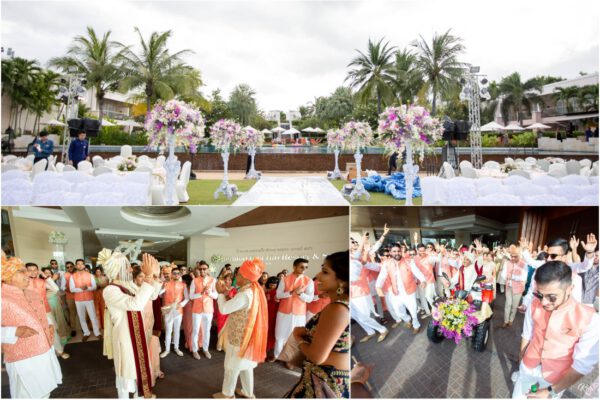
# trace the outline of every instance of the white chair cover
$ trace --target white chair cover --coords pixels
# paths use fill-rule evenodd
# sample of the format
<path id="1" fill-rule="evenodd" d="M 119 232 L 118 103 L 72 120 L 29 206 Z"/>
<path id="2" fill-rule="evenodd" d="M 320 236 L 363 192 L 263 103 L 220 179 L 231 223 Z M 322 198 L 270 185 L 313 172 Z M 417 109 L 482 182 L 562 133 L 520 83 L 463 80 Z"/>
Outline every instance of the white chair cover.
<path id="1" fill-rule="evenodd" d="M 32 172 L 31 176 L 34 177 L 38 174 L 46 170 L 47 163 L 48 163 L 47 159 L 41 159 L 33 165 Z"/>
<path id="2" fill-rule="evenodd" d="M 128 145 L 124 145 L 120 147 L 122 148 L 121 149 L 120 153 L 121 157 L 125 158 L 133 156 L 132 155 L 132 146 Z"/>
<path id="3" fill-rule="evenodd" d="M 97 155 L 96 155 L 92 157 L 92 163 L 94 167 L 95 168 L 99 166 L 104 164 L 104 160 L 101 156 Z"/>
<path id="4" fill-rule="evenodd" d="M 581 168 L 582 168 L 578 160 L 570 160 L 565 163 L 566 167 L 567 174 L 570 175 L 579 175 L 580 173 Z"/>
<path id="5" fill-rule="evenodd" d="M 489 160 L 484 163 L 482 168 L 487 169 L 500 169 L 500 165 L 497 161 L 491 160 Z"/>
<path id="6" fill-rule="evenodd" d="M 523 198 L 523 205 L 534 206 L 543 205 L 541 206 L 564 205 L 568 205 L 568 200 L 563 196 L 554 195 L 550 195 L 546 194 L 547 195 L 539 195 L 527 196 Z"/>
<path id="7" fill-rule="evenodd" d="M 26 172 L 19 169 L 12 169 L 14 170 L 9 170 L 5 172 L 3 171 L 1 175 L 2 180 L 3 184 L 3 189 L 4 187 L 4 182 L 15 179 L 24 180 L 29 180 L 29 174 Z"/>
<path id="8" fill-rule="evenodd" d="M 521 205 L 521 199 L 514 195 L 503 193 L 499 193 L 495 194 L 492 194 L 485 196 L 477 198 L 477 205 L 493 205 L 497 206 L 514 205 Z"/>
<path id="9" fill-rule="evenodd" d="M 137 158 L 138 165 L 139 164 L 151 164 L 150 158 L 146 155 L 142 155 Z"/>
<path id="10" fill-rule="evenodd" d="M 93 176 L 90 175 L 83 172 L 77 171 L 71 171 L 69 172 L 63 172 L 62 176 L 62 180 L 63 179 L 75 184 L 78 183 L 88 182 L 94 180 Z"/>
<path id="11" fill-rule="evenodd" d="M 509 176 L 520 176 L 525 178 L 528 179 L 530 178 L 530 174 L 526 171 L 519 169 L 515 170 L 511 170 L 509 173 Z"/>
<path id="12" fill-rule="evenodd" d="M 165 190 L 165 189 L 164 185 L 152 185 L 151 189 L 152 205 L 166 205 Z"/>
<path id="13" fill-rule="evenodd" d="M 35 156 L 36 155 L 30 154 L 26 156 L 25 159 L 26 160 L 30 163 L 34 163 L 33 162 L 35 158 Z"/>
<path id="14" fill-rule="evenodd" d="M 80 162 L 79 161 L 77 168 L 78 171 L 83 172 L 90 174 L 94 173 L 93 172 L 93 166 L 91 162 L 85 160 Z"/>
<path id="15" fill-rule="evenodd" d="M 581 198 L 574 203 L 572 204 L 575 205 L 594 206 L 598 206 L 599 204 L 599 198 L 598 194 L 594 195 L 588 195 Z"/>
<path id="16" fill-rule="evenodd" d="M 66 191 L 62 191 L 46 191 L 34 194 L 32 204 L 39 206 L 54 206 L 77 205 L 82 205 L 81 196 L 79 193 L 74 193 Z"/>
<path id="17" fill-rule="evenodd" d="M 512 186 L 512 193 L 522 198 L 530 196 L 545 194 L 549 194 L 551 192 L 548 188 L 541 186 L 529 183 L 517 184 L 519 185 Z"/>
<path id="18" fill-rule="evenodd" d="M 541 169 L 546 172 L 548 172 L 550 164 L 550 162 L 544 159 L 538 159 L 537 162 L 537 166 Z"/>
<path id="19" fill-rule="evenodd" d="M 460 177 L 456 177 L 445 182 L 445 192 L 446 204 L 451 205 L 472 205 L 477 197 L 477 189 L 475 184 L 476 180 Z"/>
<path id="20" fill-rule="evenodd" d="M 438 177 L 428 176 L 430 177 L 424 177 L 421 179 L 422 201 L 422 205 L 442 205 L 446 204 L 446 190 L 445 186 L 447 181 L 445 179 Z"/>
<path id="21" fill-rule="evenodd" d="M 498 184 L 492 185 L 478 186 L 478 191 L 479 197 L 483 197 L 494 194 L 513 194 L 512 187 L 503 185 L 501 182 L 496 183 Z"/>
<path id="22" fill-rule="evenodd" d="M 120 206 L 125 204 L 126 196 L 124 193 L 104 192 L 106 193 L 92 193 L 84 196 L 82 202 L 85 205 L 103 205 Z"/>
<path id="23" fill-rule="evenodd" d="M 558 179 L 548 175 L 542 175 L 533 178 L 532 181 L 533 184 L 549 187 L 553 186 L 560 185 L 560 181 Z"/>
<path id="24" fill-rule="evenodd" d="M 2 157 L 3 162 L 6 163 L 12 162 L 17 160 L 18 157 L 17 156 L 12 154 L 8 154 L 8 155 Z"/>
<path id="25" fill-rule="evenodd" d="M 536 158 L 532 157 L 526 157 L 525 160 L 526 163 L 536 164 L 537 160 Z"/>
<path id="26" fill-rule="evenodd" d="M 61 162 L 58 162 L 56 165 L 56 170 L 58 173 L 62 173 L 64 170 L 65 164 Z"/>
<path id="27" fill-rule="evenodd" d="M 561 178 L 567 175 L 567 173 L 566 164 L 562 163 L 554 163 L 556 164 L 551 164 L 549 168 L 548 175 L 557 178 Z"/>
<path id="28" fill-rule="evenodd" d="M 592 168 L 590 167 L 582 167 L 580 172 L 580 176 L 586 177 L 590 177 L 592 173 Z"/>
<path id="29" fill-rule="evenodd" d="M 455 173 L 453 168 L 448 162 L 444 162 L 442 166 L 443 176 L 443 177 L 447 179 L 451 179 L 455 177 Z"/>
<path id="30" fill-rule="evenodd" d="M 569 175 L 559 179 L 561 183 L 561 184 L 566 185 L 564 184 L 575 185 L 589 185 L 590 183 L 589 179 L 586 177 L 579 175 Z"/>
<path id="31" fill-rule="evenodd" d="M 2 164 L 1 168 L 2 172 L 2 173 L 13 170 L 19 170 L 20 168 L 15 164 Z"/>
<path id="32" fill-rule="evenodd" d="M 72 190 L 73 184 L 65 180 L 59 179 L 51 179 L 47 180 L 35 179 L 33 187 L 35 197 L 41 193 L 54 192 L 58 191 L 63 192 L 69 192 Z"/>
<path id="33" fill-rule="evenodd" d="M 461 165 L 460 168 L 461 172 L 461 176 L 472 179 L 477 179 L 477 173 L 475 169 L 467 165 Z"/>
<path id="34" fill-rule="evenodd" d="M 108 167 L 102 165 L 97 167 L 93 170 L 93 175 L 96 176 L 103 174 L 112 174 L 113 172 L 113 170 Z"/>
<path id="35" fill-rule="evenodd" d="M 62 168 L 62 172 L 69 172 L 78 171 L 71 165 L 64 165 L 63 170 Z"/>
<path id="36" fill-rule="evenodd" d="M 513 158 L 509 157 L 505 157 L 504 159 L 504 163 L 507 164 L 514 164 L 515 162 L 515 160 Z"/>
<path id="37" fill-rule="evenodd" d="M 580 159 L 579 162 L 581 167 L 586 167 L 591 168 L 592 164 L 591 160 L 589 159 Z"/>
<path id="38" fill-rule="evenodd" d="M 152 168 L 150 166 L 146 165 L 138 165 L 135 170 L 137 172 L 147 172 L 151 173 L 152 172 Z"/>
<path id="39" fill-rule="evenodd" d="M 183 164 L 176 186 L 176 191 L 179 202 L 189 202 L 189 196 L 187 192 L 187 186 L 189 182 L 190 175 L 191 169 L 191 161 L 187 161 Z"/>
<path id="40" fill-rule="evenodd" d="M 156 167 L 162 167 L 164 164 L 166 160 L 166 157 L 163 155 L 159 155 L 156 160 Z"/>
<path id="41" fill-rule="evenodd" d="M 512 174 L 514 175 L 509 175 L 507 178 L 503 179 L 503 184 L 508 186 L 519 185 L 527 183 L 530 183 L 529 179 L 524 177 L 520 175 L 516 175 Z"/>

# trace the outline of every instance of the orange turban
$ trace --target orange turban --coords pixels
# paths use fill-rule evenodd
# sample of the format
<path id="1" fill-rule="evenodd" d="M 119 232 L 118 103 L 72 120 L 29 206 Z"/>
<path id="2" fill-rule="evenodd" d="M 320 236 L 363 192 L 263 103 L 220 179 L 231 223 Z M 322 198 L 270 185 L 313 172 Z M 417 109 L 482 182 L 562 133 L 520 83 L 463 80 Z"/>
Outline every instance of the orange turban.
<path id="1" fill-rule="evenodd" d="M 16 257 L 6 258 L 4 254 L 2 255 L 1 272 L 1 278 L 2 282 L 6 282 L 10 281 L 16 272 L 24 267 L 24 263 L 21 259 Z"/>
<path id="2" fill-rule="evenodd" d="M 258 281 L 263 272 L 265 268 L 264 263 L 258 257 L 253 260 L 246 260 L 240 267 L 239 271 L 241 275 L 253 282 Z"/>
<path id="3" fill-rule="evenodd" d="M 240 267 L 239 271 L 242 276 L 252 281 L 250 288 L 253 294 L 251 304 L 249 309 L 247 322 L 243 333 L 239 356 L 253 361 L 259 363 L 264 361 L 266 357 L 266 349 L 268 326 L 268 311 L 265 293 L 257 282 L 265 268 L 264 263 L 258 257 L 251 260 L 246 260 Z"/>

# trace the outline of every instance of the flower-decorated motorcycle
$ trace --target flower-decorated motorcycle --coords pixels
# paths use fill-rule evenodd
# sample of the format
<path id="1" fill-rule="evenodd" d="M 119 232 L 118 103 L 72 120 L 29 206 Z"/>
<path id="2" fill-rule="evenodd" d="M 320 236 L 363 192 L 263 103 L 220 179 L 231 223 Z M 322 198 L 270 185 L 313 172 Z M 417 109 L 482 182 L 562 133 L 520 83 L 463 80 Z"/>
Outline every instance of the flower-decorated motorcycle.
<path id="1" fill-rule="evenodd" d="M 489 338 L 490 323 L 493 312 L 489 304 L 490 296 L 487 295 L 491 288 L 483 284 L 486 278 L 483 274 L 475 279 L 470 291 L 462 290 L 456 290 L 456 285 L 452 284 L 447 274 L 443 273 L 443 277 L 450 283 L 450 297 L 437 297 L 434 301 L 434 306 L 432 310 L 432 319 L 427 326 L 427 336 L 432 343 L 439 343 L 446 338 L 454 340 L 457 345 L 462 339 L 467 337 L 471 339 L 472 346 L 475 351 L 484 352 Z"/>

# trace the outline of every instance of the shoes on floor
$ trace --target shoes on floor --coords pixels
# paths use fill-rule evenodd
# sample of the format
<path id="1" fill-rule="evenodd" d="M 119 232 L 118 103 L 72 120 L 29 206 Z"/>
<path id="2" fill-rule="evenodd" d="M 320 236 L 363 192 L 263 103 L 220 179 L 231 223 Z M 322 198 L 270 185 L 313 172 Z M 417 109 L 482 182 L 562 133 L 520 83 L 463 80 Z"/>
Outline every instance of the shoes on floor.
<path id="1" fill-rule="evenodd" d="M 174 351 L 177 355 L 181 357 L 183 356 L 183 352 L 182 351 L 178 349 L 174 349 Z"/>
<path id="2" fill-rule="evenodd" d="M 387 330 L 383 333 L 381 333 L 377 340 L 378 343 L 384 341 L 388 334 L 389 334 L 389 330 Z"/>
<path id="3" fill-rule="evenodd" d="M 360 340 L 360 343 L 364 343 L 368 341 L 374 337 L 376 335 L 374 334 L 370 334 L 372 335 L 368 335 L 364 337 Z"/>
<path id="4" fill-rule="evenodd" d="M 164 358 L 171 353 L 170 352 L 170 351 L 167 350 L 165 351 L 160 354 L 160 358 Z"/>
<path id="5" fill-rule="evenodd" d="M 200 360 L 201 358 L 198 352 L 196 351 L 192 353 L 194 358 L 197 360 Z"/>
<path id="6" fill-rule="evenodd" d="M 203 352 L 204 356 L 208 359 L 211 359 L 212 358 L 211 353 L 207 350 L 203 350 Z"/>

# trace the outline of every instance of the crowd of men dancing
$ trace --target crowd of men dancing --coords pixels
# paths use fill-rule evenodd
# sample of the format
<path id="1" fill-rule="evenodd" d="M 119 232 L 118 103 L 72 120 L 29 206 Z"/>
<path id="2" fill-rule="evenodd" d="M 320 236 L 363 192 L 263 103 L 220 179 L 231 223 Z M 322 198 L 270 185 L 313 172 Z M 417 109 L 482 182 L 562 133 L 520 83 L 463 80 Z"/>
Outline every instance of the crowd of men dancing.
<path id="1" fill-rule="evenodd" d="M 375 243 L 371 243 L 368 232 L 359 241 L 350 237 L 351 316 L 366 333 L 359 342 L 366 342 L 378 335 L 377 342 L 385 340 L 391 328 L 396 328 L 402 324 L 416 335 L 422 330 L 422 320 L 430 317 L 436 299 L 451 296 L 450 290 L 470 290 L 475 285 L 493 289 L 493 298 L 505 296 L 502 328 L 511 329 L 518 311 L 525 314 L 520 351 L 519 377 L 513 391 L 513 398 L 536 397 L 558 397 L 566 389 L 593 370 L 598 361 L 599 324 L 598 319 L 598 260 L 597 241 L 594 234 L 589 234 L 583 242 L 572 236 L 569 240 L 559 238 L 551 240 L 543 247 L 535 248 L 530 240 L 523 238 L 518 243 L 490 248 L 477 239 L 470 245 L 448 247 L 435 241 L 410 247 L 405 241 L 390 243 L 386 240 L 389 230 L 386 225 L 381 236 Z M 385 318 L 385 309 L 391 318 L 391 322 Z M 580 246 L 584 254 L 583 259 L 578 252 Z"/>
<path id="2" fill-rule="evenodd" d="M 93 269 L 81 259 L 65 263 L 66 271 L 61 272 L 55 259 L 41 269 L 34 263 L 23 263 L 19 258 L 2 258 L 2 345 L 12 398 L 45 398 L 63 381 L 58 357 L 68 360 L 65 345 L 81 331 L 83 343 L 93 335 L 103 341 L 103 354 L 114 361 L 118 398 L 128 398 L 131 392 L 136 396 L 153 397 L 153 386 L 165 375 L 159 366 L 162 358 L 185 355 L 180 347 L 181 333 L 183 329 L 183 348 L 196 360 L 211 359 L 211 330 L 217 331 L 216 351 L 225 351 L 223 389 L 213 398 L 254 397 L 253 369 L 260 363 L 280 359 L 288 368 L 301 367 L 302 373 L 299 382 L 287 392 L 286 397 L 349 397 L 349 255 L 348 251 L 328 255 L 314 280 L 307 276 L 308 260 L 301 258 L 294 260 L 291 274 L 285 269 L 275 276 L 269 276 L 261 259 L 247 260 L 236 268 L 227 263 L 215 277 L 211 276 L 209 264 L 201 260 L 193 267 L 160 264 L 151 256 L 144 253 L 142 262 L 131 262 L 121 253 L 105 249 L 98 255 L 97 266 Z M 239 377 L 241 388 L 235 389 Z"/>

